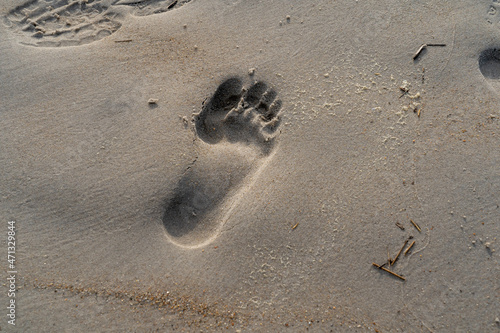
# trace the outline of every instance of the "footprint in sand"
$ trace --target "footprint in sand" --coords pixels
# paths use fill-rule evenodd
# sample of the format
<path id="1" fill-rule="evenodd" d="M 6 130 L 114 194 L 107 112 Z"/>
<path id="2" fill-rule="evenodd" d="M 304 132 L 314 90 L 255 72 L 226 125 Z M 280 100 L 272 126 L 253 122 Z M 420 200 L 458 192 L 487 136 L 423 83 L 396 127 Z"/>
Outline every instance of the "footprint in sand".
<path id="1" fill-rule="evenodd" d="M 482 52 L 481 53 L 478 60 L 479 69 L 489 84 L 496 92 L 500 92 L 500 49 L 496 49 L 487 49 Z"/>
<path id="2" fill-rule="evenodd" d="M 125 15 L 129 13 L 138 16 L 142 16 L 165 12 L 181 6 L 191 0 L 30 0 L 23 3 L 7 13 L 3 22 L 21 37 L 21 43 L 36 46 L 46 46 L 51 47 L 87 44 L 99 40 L 112 34 L 120 28 Z"/>
<path id="3" fill-rule="evenodd" d="M 193 115 L 196 134 L 200 140 L 196 140 L 197 159 L 181 179 L 172 198 L 166 205 L 163 221 L 167 236 L 172 242 L 180 246 L 194 248 L 205 245 L 216 238 L 225 222 L 231 214 L 232 209 L 260 170 L 269 159 L 276 141 L 277 131 L 280 121 L 279 114 L 281 107 L 281 101 L 277 99 L 277 93 L 262 82 L 256 82 L 247 89 L 239 78 L 230 78 L 221 84 L 207 104 L 205 104 L 200 113 Z"/>
<path id="4" fill-rule="evenodd" d="M 498 17 L 499 15 L 500 2 L 497 0 L 492 0 L 487 12 L 486 21 L 491 24 L 498 25 L 499 21 Z"/>

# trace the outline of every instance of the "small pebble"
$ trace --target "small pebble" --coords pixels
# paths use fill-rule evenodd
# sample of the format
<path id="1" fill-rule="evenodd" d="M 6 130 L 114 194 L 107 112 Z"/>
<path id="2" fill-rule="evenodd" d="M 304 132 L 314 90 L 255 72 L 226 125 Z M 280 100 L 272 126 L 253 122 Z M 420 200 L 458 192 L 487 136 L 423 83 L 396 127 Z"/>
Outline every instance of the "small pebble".
<path id="1" fill-rule="evenodd" d="M 329 76 L 328 72 L 327 74 L 326 72 L 324 75 L 325 78 L 328 78 Z"/>
<path id="2" fill-rule="evenodd" d="M 490 248 L 491 244 L 490 242 L 486 242 L 485 245 L 486 248 Z"/>
<path id="3" fill-rule="evenodd" d="M 160 100 L 154 98 L 150 98 L 148 101 L 148 104 L 158 104 L 156 103 Z"/>
<path id="4" fill-rule="evenodd" d="M 286 18 L 287 22 L 289 23 L 291 19 L 290 15 L 287 15 Z"/>
<path id="5" fill-rule="evenodd" d="M 250 68 L 248 71 L 248 75 L 253 76 L 255 73 L 256 69 L 254 68 Z"/>

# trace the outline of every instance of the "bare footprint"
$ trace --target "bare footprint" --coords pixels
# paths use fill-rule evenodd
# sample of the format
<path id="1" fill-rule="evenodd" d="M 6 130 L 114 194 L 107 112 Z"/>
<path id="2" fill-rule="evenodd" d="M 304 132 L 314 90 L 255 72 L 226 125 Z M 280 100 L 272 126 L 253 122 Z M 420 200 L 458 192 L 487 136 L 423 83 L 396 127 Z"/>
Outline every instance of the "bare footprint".
<path id="1" fill-rule="evenodd" d="M 181 6 L 191 0 L 57 0 L 30 0 L 24 2 L 9 12 L 4 18 L 4 23 L 15 33 L 21 37 L 21 43 L 29 45 L 54 47 L 59 46 L 70 46 L 86 44 L 99 40 L 110 35 L 119 29 L 125 15 L 129 13 L 139 16 L 149 15 L 164 12 Z"/>
<path id="2" fill-rule="evenodd" d="M 500 49 L 485 49 L 480 55 L 478 61 L 479 69 L 484 77 L 485 77 L 489 85 L 498 93 L 500 93 Z"/>
<path id="3" fill-rule="evenodd" d="M 246 89 L 239 78 L 230 78 L 221 84 L 213 96 L 200 113 L 194 115 L 196 135 L 202 140 L 197 141 L 198 158 L 179 183 L 172 198 L 168 201 L 163 218 L 163 223 L 168 238 L 176 244 L 185 247 L 198 247 L 206 244 L 215 239 L 237 201 L 245 191 L 245 187 L 267 159 L 272 151 L 276 141 L 276 131 L 280 122 L 279 114 L 281 107 L 281 101 L 276 99 L 277 93 L 262 82 L 256 82 Z"/>

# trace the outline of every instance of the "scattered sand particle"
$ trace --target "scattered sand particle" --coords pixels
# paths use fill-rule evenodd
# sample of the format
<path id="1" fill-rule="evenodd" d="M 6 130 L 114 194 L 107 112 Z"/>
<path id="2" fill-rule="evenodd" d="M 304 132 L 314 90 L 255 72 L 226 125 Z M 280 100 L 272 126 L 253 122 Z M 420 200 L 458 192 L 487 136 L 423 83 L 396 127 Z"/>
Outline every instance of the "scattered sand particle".
<path id="1" fill-rule="evenodd" d="M 399 90 L 405 91 L 405 92 L 409 90 L 410 86 L 410 84 L 407 80 L 403 80 L 402 84 L 399 88 L 401 89 Z"/>

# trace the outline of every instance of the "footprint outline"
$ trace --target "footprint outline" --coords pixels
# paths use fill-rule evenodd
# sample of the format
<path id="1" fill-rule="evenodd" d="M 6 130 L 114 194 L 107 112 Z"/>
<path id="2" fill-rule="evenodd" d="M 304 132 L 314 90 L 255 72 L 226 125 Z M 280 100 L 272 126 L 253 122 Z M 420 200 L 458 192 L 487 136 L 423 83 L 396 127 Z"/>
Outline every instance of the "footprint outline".
<path id="1" fill-rule="evenodd" d="M 192 170 L 198 168 L 195 163 L 179 182 L 173 196 L 167 201 L 162 219 L 167 238 L 173 243 L 184 248 L 198 248 L 208 244 L 218 237 L 237 204 L 258 177 L 276 151 L 276 139 L 280 133 L 278 129 L 281 121 L 282 101 L 277 98 L 277 92 L 262 81 L 253 82 L 247 89 L 243 84 L 243 80 L 237 77 L 232 77 L 222 81 L 208 102 L 204 104 L 201 111 L 193 115 L 195 133 L 202 143 L 204 149 L 228 146 L 235 149 L 252 149 L 255 153 L 255 168 L 249 168 L 248 173 L 233 182 L 228 174 L 224 180 L 213 176 L 205 178 Z M 201 201 L 207 207 L 205 211 L 196 209 L 195 200 Z M 226 182 L 222 189 L 214 185 L 214 181 L 218 182 L 222 181 Z"/>
<path id="2" fill-rule="evenodd" d="M 121 28 L 125 15 L 129 14 L 137 16 L 143 16 L 166 12 L 180 7 L 192 0 L 136 0 L 132 1 L 124 0 L 29 0 L 17 6 L 6 14 L 3 19 L 5 25 L 21 37 L 21 44 L 43 47 L 77 46 L 95 42 L 111 35 Z"/>

